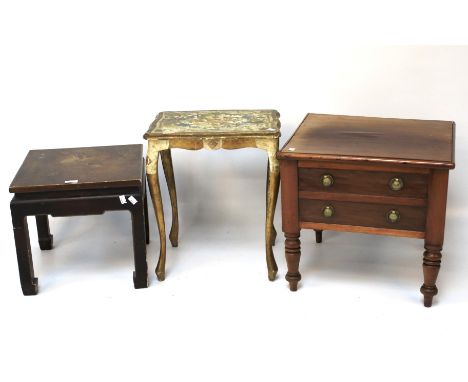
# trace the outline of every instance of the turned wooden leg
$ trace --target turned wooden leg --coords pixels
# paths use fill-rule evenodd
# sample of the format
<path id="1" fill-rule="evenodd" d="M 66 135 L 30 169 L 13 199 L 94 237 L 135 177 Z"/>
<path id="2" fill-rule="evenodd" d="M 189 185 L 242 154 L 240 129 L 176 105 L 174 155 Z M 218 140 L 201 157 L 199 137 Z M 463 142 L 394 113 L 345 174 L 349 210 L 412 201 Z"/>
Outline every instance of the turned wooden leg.
<path id="1" fill-rule="evenodd" d="M 146 252 L 146 238 L 144 197 L 141 203 L 134 204 L 131 208 L 132 226 L 133 242 L 135 269 L 133 275 L 134 286 L 136 289 L 148 287 Z"/>
<path id="2" fill-rule="evenodd" d="M 423 268 L 424 282 L 420 289 L 421 292 L 424 296 L 424 306 L 428 307 L 432 306 L 433 297 L 438 293 L 436 282 L 440 267 L 441 261 L 441 251 L 443 246 L 448 182 L 448 170 L 432 170 L 429 178 L 428 191 L 428 202 L 426 218 L 425 249 L 423 260 Z"/>
<path id="3" fill-rule="evenodd" d="M 172 223 L 170 232 L 169 237 L 171 243 L 173 247 L 177 247 L 178 245 L 179 224 L 178 219 L 178 213 L 177 198 L 175 181 L 172 160 L 171 154 L 171 150 L 170 149 L 161 151 L 161 158 L 166 180 L 168 187 L 171 204 L 172 214 Z"/>
<path id="4" fill-rule="evenodd" d="M 287 263 L 288 271 L 285 278 L 289 283 L 290 291 L 297 291 L 298 283 L 301 279 L 299 271 L 299 265 L 301 252 L 300 247 L 300 230 L 298 210 L 298 165 L 296 160 L 282 160 L 280 164 L 281 165 L 282 209 L 282 221 L 283 231 L 285 235 L 285 255 Z"/>
<path id="5" fill-rule="evenodd" d="M 441 254 L 442 247 L 433 246 L 426 244 L 425 247 L 426 251 L 424 252 L 423 261 L 423 268 L 424 282 L 420 289 L 421 292 L 424 296 L 424 307 L 431 307 L 432 305 L 433 298 L 438 292 L 436 282 L 440 267 L 442 255 Z"/>
<path id="6" fill-rule="evenodd" d="M 273 225 L 275 209 L 277 199 L 279 184 L 279 165 L 276 156 L 277 147 L 268 151 L 269 161 L 269 173 L 267 177 L 267 203 L 266 220 L 265 231 L 266 253 L 266 259 L 268 271 L 268 277 L 270 281 L 275 280 L 278 269 L 274 256 L 272 247 L 274 243 L 276 235 L 276 232 Z"/>
<path id="7" fill-rule="evenodd" d="M 30 243 L 27 219 L 24 215 L 17 213 L 12 205 L 11 212 L 14 235 L 20 279 L 22 291 L 24 295 L 36 295 L 38 292 L 38 280 L 34 275 L 34 271 Z"/>
<path id="8" fill-rule="evenodd" d="M 48 250 L 52 249 L 53 245 L 53 236 L 50 232 L 48 217 L 47 215 L 35 215 L 38 236 L 38 240 L 39 244 L 41 250 Z"/>
<path id="9" fill-rule="evenodd" d="M 156 274 L 159 281 L 163 281 L 165 277 L 166 249 L 166 240 L 164 216 L 163 207 L 158 176 L 158 161 L 159 153 L 156 151 L 152 151 L 151 141 L 148 148 L 147 165 L 147 177 L 151 196 L 154 208 L 159 231 L 160 243 L 160 254 L 156 269 Z"/>
<path id="10" fill-rule="evenodd" d="M 300 232 L 293 232 L 291 233 L 285 232 L 285 252 L 288 270 L 286 275 L 286 279 L 289 283 L 290 289 L 292 291 L 297 291 L 298 283 L 301 279 L 301 275 L 299 272 L 299 265 L 301 253 L 299 236 L 300 238 Z"/>
<path id="11" fill-rule="evenodd" d="M 322 243 L 322 232 L 324 231 L 320 230 L 315 230 L 316 242 L 317 243 Z"/>
<path id="12" fill-rule="evenodd" d="M 145 182 L 144 189 L 145 187 L 144 200 L 144 209 L 145 229 L 145 239 L 146 244 L 149 244 L 150 242 L 150 236 L 149 223 L 148 204 L 147 195 L 146 184 Z"/>
<path id="13" fill-rule="evenodd" d="M 269 196 L 268 192 L 270 173 L 270 162 L 268 159 L 267 176 L 266 197 L 266 203 L 268 207 L 268 196 Z M 275 211 L 278 197 L 279 187 L 280 182 L 279 181 L 275 191 L 273 202 L 273 211 Z M 275 246 L 277 236 L 277 232 L 273 222 L 272 229 L 272 241 L 271 246 Z"/>

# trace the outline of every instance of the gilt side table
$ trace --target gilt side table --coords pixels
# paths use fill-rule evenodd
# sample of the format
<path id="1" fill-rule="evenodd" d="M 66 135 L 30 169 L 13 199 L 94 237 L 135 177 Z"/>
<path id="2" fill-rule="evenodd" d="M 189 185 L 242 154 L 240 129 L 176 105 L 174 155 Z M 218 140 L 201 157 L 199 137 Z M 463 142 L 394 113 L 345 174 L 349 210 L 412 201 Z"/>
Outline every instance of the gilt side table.
<path id="1" fill-rule="evenodd" d="M 288 269 L 286 277 L 292 291 L 296 290 L 301 277 L 299 263 L 301 253 L 299 236 L 301 229 L 312 229 L 316 231 L 316 242 L 322 242 L 322 230 L 332 230 L 408 237 L 424 239 L 423 271 L 424 282 L 420 290 L 424 297 L 424 305 L 429 307 L 438 291 L 436 281 L 440 266 L 444 232 L 449 169 L 455 168 L 454 155 L 455 123 L 449 122 L 308 114 L 294 134 L 278 154 L 280 162 L 282 187 L 282 219 L 285 236 L 285 251 Z"/>
<path id="2" fill-rule="evenodd" d="M 41 150 L 30 150 L 10 186 L 9 191 L 15 194 L 10 204 L 19 271 L 22 290 L 24 295 L 35 295 L 38 291 L 38 281 L 34 273 L 27 220 L 27 216 L 35 216 L 40 248 L 44 250 L 52 249 L 53 237 L 50 232 L 48 216 L 70 216 L 100 214 L 110 210 L 129 211 L 131 215 L 135 269 L 133 276 L 134 288 L 147 288 L 146 245 L 149 241 L 147 205 L 145 187 L 145 169 L 143 155 L 143 145 L 130 145 Z M 85 248 L 86 238 L 82 240 Z"/>
<path id="3" fill-rule="evenodd" d="M 170 149 L 177 148 L 193 150 L 206 149 L 210 150 L 225 149 L 256 148 L 266 150 L 268 157 L 266 229 L 266 259 L 268 270 L 268 279 L 274 280 L 277 273 L 277 268 L 272 249 L 276 236 L 273 220 L 279 185 L 279 166 L 276 157 L 280 134 L 279 112 L 272 110 L 224 110 L 222 111 L 202 111 L 160 112 L 143 137 L 148 140 L 147 163 L 146 169 L 149 187 L 158 224 L 160 240 L 160 255 L 156 270 L 157 278 L 161 281 L 165 279 L 166 248 L 165 226 L 160 188 L 158 177 L 158 160 L 160 155 L 169 191 L 172 209 L 172 224 L 169 236 L 172 245 L 177 248 L 179 227 L 176 189 Z"/>

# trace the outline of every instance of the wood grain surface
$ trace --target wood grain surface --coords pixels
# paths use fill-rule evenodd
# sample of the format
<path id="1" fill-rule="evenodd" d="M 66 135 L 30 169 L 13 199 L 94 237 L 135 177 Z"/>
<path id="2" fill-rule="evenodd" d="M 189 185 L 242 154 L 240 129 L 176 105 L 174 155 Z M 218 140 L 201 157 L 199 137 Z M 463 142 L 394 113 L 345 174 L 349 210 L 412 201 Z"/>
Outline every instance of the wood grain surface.
<path id="1" fill-rule="evenodd" d="M 281 159 L 294 159 L 339 160 L 388 164 L 400 164 L 410 166 L 418 166 L 449 169 L 454 167 L 454 137 L 455 123 L 450 121 L 437 121 L 406 119 L 365 117 L 317 114 L 308 114 L 294 134 L 277 156 Z"/>
<path id="2" fill-rule="evenodd" d="M 13 193 L 36 192 L 66 190 L 96 189 L 135 186 L 141 185 L 142 178 L 141 174 L 143 162 L 143 145 L 131 145 L 109 146 L 37 150 L 30 150 L 10 186 L 9 191 Z"/>

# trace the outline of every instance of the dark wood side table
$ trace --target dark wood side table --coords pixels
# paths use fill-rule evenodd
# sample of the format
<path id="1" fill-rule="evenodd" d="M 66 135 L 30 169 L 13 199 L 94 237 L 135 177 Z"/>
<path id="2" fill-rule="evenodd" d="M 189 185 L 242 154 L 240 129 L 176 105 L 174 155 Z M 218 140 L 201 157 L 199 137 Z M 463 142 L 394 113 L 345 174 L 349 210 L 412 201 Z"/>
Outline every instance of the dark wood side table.
<path id="1" fill-rule="evenodd" d="M 285 236 L 285 250 L 288 269 L 286 277 L 292 291 L 296 290 L 300 280 L 299 263 L 301 253 L 299 236 L 302 228 L 316 230 L 316 242 L 322 242 L 322 230 L 331 230 L 410 237 L 424 239 L 423 272 L 425 280 L 420 290 L 424 296 L 424 305 L 430 307 L 437 292 L 436 281 L 441 261 L 441 252 L 443 243 L 449 170 L 455 168 L 454 157 L 455 123 L 444 121 L 430 121 L 308 114 L 294 134 L 279 153 L 282 194 L 282 219 Z"/>
<path id="2" fill-rule="evenodd" d="M 27 156 L 11 184 L 9 190 L 15 194 L 10 204 L 21 286 L 24 295 L 35 295 L 38 291 L 38 280 L 34 274 L 27 220 L 27 216 L 35 215 L 40 248 L 44 250 L 52 248 L 53 238 L 49 228 L 48 215 L 57 216 L 69 216 L 99 214 L 112 210 L 126 210 L 131 213 L 132 221 L 133 244 L 135 267 L 133 278 L 135 288 L 144 288 L 148 286 L 147 278 L 146 245 L 149 241 L 145 178 L 145 170 L 142 145 L 113 146 L 40 150 L 30 150 Z"/>

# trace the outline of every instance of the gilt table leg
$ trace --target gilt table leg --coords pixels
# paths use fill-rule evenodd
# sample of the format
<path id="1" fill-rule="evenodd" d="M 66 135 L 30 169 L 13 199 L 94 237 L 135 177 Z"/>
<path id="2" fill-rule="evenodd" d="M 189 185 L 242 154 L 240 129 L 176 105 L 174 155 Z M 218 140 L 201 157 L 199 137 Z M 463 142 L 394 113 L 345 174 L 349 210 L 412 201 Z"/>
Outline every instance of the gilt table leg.
<path id="1" fill-rule="evenodd" d="M 420 289 L 421 292 L 424 296 L 424 306 L 428 307 L 432 306 L 433 297 L 438 293 L 436 282 L 440 267 L 442 254 L 441 254 L 444 238 L 445 219 L 448 181 L 448 170 L 433 170 L 430 177 L 428 189 L 428 205 L 426 219 L 425 250 L 423 260 L 423 266 L 424 282 Z"/>
<path id="2" fill-rule="evenodd" d="M 165 229 L 164 214 L 158 175 L 158 162 L 159 152 L 153 148 L 150 141 L 147 156 L 147 175 L 150 192 L 155 212 L 160 238 L 160 254 L 156 269 L 156 274 L 159 281 L 163 281 L 165 277 L 166 249 L 166 236 Z"/>
<path id="3" fill-rule="evenodd" d="M 41 250 L 48 250 L 52 249 L 53 245 L 53 236 L 50 232 L 49 222 L 48 219 L 48 215 L 38 215 L 34 218 L 36 218 L 36 222 L 38 237 L 39 245 Z"/>
<path id="4" fill-rule="evenodd" d="M 280 179 L 279 178 L 279 164 L 276 158 L 276 154 L 278 147 L 278 140 L 275 140 L 275 142 L 268 151 L 269 165 L 269 173 L 267 177 L 267 204 L 265 233 L 266 247 L 266 257 L 268 272 L 268 277 L 270 281 L 275 280 L 278 269 L 274 256 L 272 247 L 276 233 L 273 225 L 275 208 L 277 198 Z"/>
<path id="5" fill-rule="evenodd" d="M 266 197 L 266 204 L 268 207 L 268 196 L 269 196 L 268 192 L 270 173 L 270 162 L 268 159 L 267 174 Z M 273 222 L 272 229 L 272 241 L 271 246 L 275 246 L 277 236 L 277 232 Z M 278 185 L 275 191 L 273 202 L 273 211 L 275 211 L 277 202 L 279 187 L 279 183 L 278 181 Z"/>
<path id="6" fill-rule="evenodd" d="M 170 232 L 169 237 L 171 243 L 173 247 L 177 247 L 178 245 L 179 224 L 178 219 L 178 213 L 177 198 L 175 181 L 172 160 L 171 153 L 171 149 L 161 151 L 161 158 L 166 180 L 168 187 L 170 197 L 172 213 L 172 223 Z"/>

